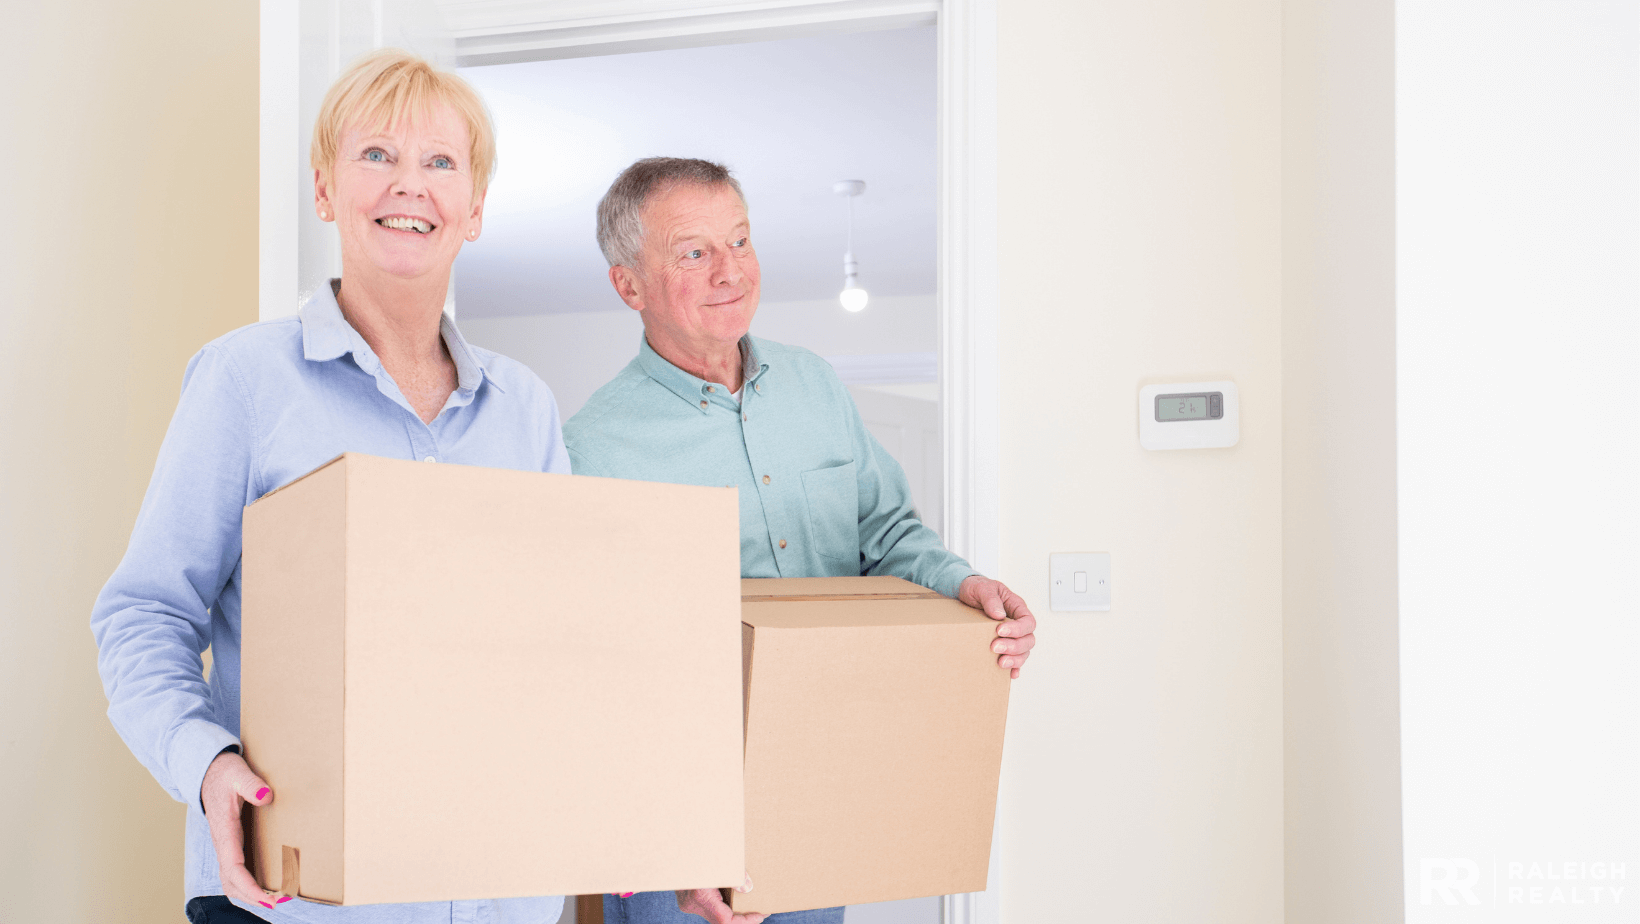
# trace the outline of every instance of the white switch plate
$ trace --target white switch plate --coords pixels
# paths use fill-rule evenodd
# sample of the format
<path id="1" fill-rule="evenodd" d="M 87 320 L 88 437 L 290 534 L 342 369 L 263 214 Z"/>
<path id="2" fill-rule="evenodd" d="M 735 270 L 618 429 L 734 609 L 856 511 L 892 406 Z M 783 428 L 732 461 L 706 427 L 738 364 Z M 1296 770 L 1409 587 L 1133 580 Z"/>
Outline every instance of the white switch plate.
<path id="1" fill-rule="evenodd" d="M 1050 553 L 1050 610 L 1064 612 L 1105 611 L 1111 610 L 1111 583 L 1110 554 L 1106 552 L 1089 553 Z M 1079 592 L 1075 588 L 1084 582 L 1086 590 Z M 1079 582 L 1078 574 L 1084 575 Z"/>

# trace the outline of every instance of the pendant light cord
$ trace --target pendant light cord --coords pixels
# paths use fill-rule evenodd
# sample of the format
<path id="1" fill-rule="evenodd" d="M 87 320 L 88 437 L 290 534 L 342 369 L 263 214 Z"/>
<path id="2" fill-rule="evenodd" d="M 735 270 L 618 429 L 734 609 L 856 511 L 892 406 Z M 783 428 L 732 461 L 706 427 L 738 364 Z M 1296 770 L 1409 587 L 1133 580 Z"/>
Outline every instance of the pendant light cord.
<path id="1" fill-rule="evenodd" d="M 853 194 L 845 197 L 847 202 L 847 245 L 846 250 L 850 259 L 852 259 L 852 205 L 854 198 Z"/>

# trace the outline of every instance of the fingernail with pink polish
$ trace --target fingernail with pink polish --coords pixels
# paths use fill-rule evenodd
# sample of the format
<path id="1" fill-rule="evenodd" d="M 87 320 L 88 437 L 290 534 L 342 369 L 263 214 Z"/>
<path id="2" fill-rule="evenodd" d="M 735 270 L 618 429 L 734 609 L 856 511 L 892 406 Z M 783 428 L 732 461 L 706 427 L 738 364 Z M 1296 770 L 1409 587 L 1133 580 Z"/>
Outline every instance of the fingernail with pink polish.
<path id="1" fill-rule="evenodd" d="M 620 895 L 621 898 L 626 898 L 631 897 L 637 893 L 634 892 L 628 892 L 622 893 Z"/>
<path id="2" fill-rule="evenodd" d="M 266 908 L 271 909 L 273 908 L 273 904 L 264 901 L 260 901 L 257 903 Z"/>
<path id="3" fill-rule="evenodd" d="M 285 902 L 290 901 L 292 897 L 287 895 L 279 898 L 275 903 L 276 904 Z"/>
<path id="4" fill-rule="evenodd" d="M 256 791 L 255 798 L 258 802 L 265 798 L 270 791 L 268 787 L 265 786 Z"/>

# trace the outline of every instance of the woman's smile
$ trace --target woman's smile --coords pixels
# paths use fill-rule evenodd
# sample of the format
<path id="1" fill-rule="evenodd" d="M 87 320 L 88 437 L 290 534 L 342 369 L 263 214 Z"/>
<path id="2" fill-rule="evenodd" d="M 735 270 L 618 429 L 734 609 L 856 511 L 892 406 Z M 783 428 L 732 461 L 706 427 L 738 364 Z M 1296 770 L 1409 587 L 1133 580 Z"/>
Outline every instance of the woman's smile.
<path id="1" fill-rule="evenodd" d="M 428 234 L 432 232 L 436 225 L 427 219 L 413 216 L 392 215 L 375 219 L 375 223 L 387 229 L 422 234 Z"/>

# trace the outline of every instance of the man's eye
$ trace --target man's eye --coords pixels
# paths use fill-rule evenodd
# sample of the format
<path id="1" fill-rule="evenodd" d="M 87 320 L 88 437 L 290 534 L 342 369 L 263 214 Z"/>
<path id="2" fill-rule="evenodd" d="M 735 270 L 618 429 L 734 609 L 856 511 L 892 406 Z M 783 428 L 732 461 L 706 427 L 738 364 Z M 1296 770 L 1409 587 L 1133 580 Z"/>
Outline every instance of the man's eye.
<path id="1" fill-rule="evenodd" d="M 703 256 L 703 250 L 696 249 L 690 251 L 685 254 L 686 258 L 693 259 L 698 259 Z"/>
<path id="2" fill-rule="evenodd" d="M 747 242 L 747 238 L 742 238 L 732 242 L 731 246 L 736 248 L 744 246 Z"/>
<path id="3" fill-rule="evenodd" d="M 384 152 L 379 149 L 372 149 L 364 153 L 364 159 L 373 162 L 385 162 L 387 158 Z"/>
<path id="4" fill-rule="evenodd" d="M 441 156 L 433 159 L 432 164 L 436 167 L 442 169 L 450 169 L 454 167 L 453 161 L 446 157 Z"/>

